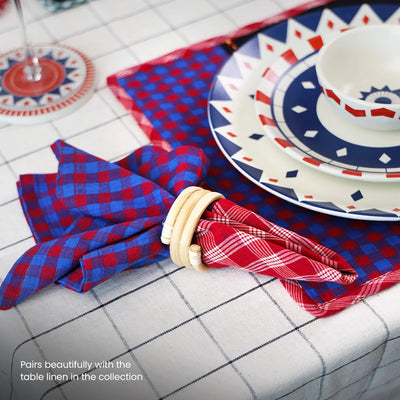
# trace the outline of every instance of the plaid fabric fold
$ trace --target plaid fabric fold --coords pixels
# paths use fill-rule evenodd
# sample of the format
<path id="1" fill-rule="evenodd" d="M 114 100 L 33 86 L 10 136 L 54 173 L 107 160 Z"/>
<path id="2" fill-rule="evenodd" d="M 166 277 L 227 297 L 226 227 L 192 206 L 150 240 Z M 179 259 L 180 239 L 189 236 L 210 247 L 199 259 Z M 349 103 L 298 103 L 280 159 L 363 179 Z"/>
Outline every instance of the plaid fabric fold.
<path id="1" fill-rule="evenodd" d="M 346 285 L 352 283 L 357 278 L 357 274 L 342 257 L 331 250 L 313 241 L 272 223 L 260 216 L 226 199 L 221 199 L 213 204 L 211 211 L 206 211 L 201 219 L 196 231 L 195 239 L 202 249 L 202 257 L 205 264 L 215 267 L 234 267 L 248 271 L 284 279 L 314 282 L 323 282 L 328 281 Z"/>
<path id="2" fill-rule="evenodd" d="M 18 188 L 22 207 L 37 243 L 18 259 L 0 287 L 0 309 L 7 309 L 53 282 L 77 291 L 85 292 L 124 269 L 144 266 L 169 256 L 168 249 L 160 243 L 161 224 L 175 198 L 184 187 L 199 184 L 207 169 L 207 160 L 202 151 L 194 147 L 186 146 L 169 152 L 150 146 L 143 147 L 128 157 L 115 164 L 107 162 L 68 145 L 60 140 L 51 147 L 59 161 L 59 170 L 57 174 L 21 176 Z"/>

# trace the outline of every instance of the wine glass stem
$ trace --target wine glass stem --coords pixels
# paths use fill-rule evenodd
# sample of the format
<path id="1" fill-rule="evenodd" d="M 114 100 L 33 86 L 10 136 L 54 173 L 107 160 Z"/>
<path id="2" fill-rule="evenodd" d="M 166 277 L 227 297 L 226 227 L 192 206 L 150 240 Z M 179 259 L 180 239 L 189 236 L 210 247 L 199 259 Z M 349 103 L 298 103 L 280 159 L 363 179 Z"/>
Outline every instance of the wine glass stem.
<path id="1" fill-rule="evenodd" d="M 28 40 L 26 26 L 24 19 L 22 8 L 20 0 L 13 0 L 15 5 L 22 32 L 24 50 L 25 54 L 25 72 L 28 80 L 33 81 L 39 81 L 41 78 L 41 70 L 38 59 L 36 55 L 32 46 Z"/>

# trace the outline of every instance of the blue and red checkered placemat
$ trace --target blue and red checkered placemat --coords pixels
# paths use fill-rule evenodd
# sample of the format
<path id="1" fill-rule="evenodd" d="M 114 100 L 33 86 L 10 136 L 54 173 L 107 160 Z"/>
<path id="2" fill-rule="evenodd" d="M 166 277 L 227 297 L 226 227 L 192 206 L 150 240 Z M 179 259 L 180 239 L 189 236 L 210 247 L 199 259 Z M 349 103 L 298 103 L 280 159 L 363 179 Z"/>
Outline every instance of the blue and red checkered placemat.
<path id="1" fill-rule="evenodd" d="M 235 202 L 258 213 L 272 222 L 316 241 L 342 255 L 358 273 L 358 278 L 354 283 L 346 286 L 334 283 L 282 282 L 293 298 L 310 312 L 319 317 L 332 314 L 372 294 L 391 286 L 400 280 L 400 225 L 396 222 L 373 222 L 335 217 L 308 210 L 280 199 L 255 185 L 233 168 L 217 146 L 209 127 L 207 112 L 208 96 L 214 77 L 235 48 L 255 32 L 268 25 L 298 14 L 308 8 L 328 2 L 315 1 L 276 17 L 244 28 L 228 36 L 214 38 L 177 51 L 147 63 L 124 70 L 108 78 L 108 85 L 124 106 L 129 110 L 153 143 L 161 144 L 166 148 L 174 148 L 184 145 L 195 145 L 201 148 L 212 161 L 205 184 Z M 356 13 L 359 6 L 348 8 L 347 14 Z M 304 17 L 298 16 L 299 22 Z M 394 11 L 398 6 L 392 5 Z"/>

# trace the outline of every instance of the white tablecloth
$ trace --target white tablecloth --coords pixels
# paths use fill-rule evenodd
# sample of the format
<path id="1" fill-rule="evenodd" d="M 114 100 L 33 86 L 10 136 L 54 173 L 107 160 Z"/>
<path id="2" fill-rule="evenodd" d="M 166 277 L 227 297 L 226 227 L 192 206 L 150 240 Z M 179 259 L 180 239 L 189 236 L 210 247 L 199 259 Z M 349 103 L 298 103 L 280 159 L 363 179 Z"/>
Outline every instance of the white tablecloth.
<path id="1" fill-rule="evenodd" d="M 8 311 L 0 311 L 0 398 L 25 400 L 136 399 L 222 399 L 400 399 L 400 285 L 396 285 L 331 317 L 316 319 L 298 306 L 289 296 L 277 280 L 233 270 L 212 271 L 202 274 L 178 267 L 168 260 L 137 270 L 124 272 L 83 295 L 52 285 Z M 0 124 L 0 279 L 3 279 L 17 258 L 34 243 L 17 198 L 15 183 L 19 174 L 37 172 L 55 172 L 58 165 L 48 145 L 60 138 L 75 146 L 108 160 L 116 160 L 148 142 L 132 118 L 106 87 L 106 77 L 115 72 L 207 38 L 230 32 L 242 26 L 304 3 L 298 0 L 99 0 L 53 15 L 36 0 L 24 1 L 29 30 L 34 43 L 61 42 L 80 49 L 94 61 L 97 72 L 97 88 L 92 98 L 75 113 L 53 122 L 29 126 Z M 21 38 L 15 13 L 11 5 L 0 18 L 0 51 L 4 52 L 20 45 Z"/>

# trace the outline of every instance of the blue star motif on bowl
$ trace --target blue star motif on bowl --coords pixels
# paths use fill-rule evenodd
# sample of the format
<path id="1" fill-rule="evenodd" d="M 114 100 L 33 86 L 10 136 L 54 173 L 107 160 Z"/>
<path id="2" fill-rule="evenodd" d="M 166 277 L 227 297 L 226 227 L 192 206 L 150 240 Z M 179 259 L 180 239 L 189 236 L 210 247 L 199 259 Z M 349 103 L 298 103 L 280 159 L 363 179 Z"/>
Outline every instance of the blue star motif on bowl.
<path id="1" fill-rule="evenodd" d="M 372 86 L 369 92 L 361 92 L 362 96 L 360 99 L 365 101 L 382 104 L 393 104 L 400 103 L 400 89 L 395 90 L 391 90 L 388 86 L 384 86 L 383 88 L 379 89 Z"/>

